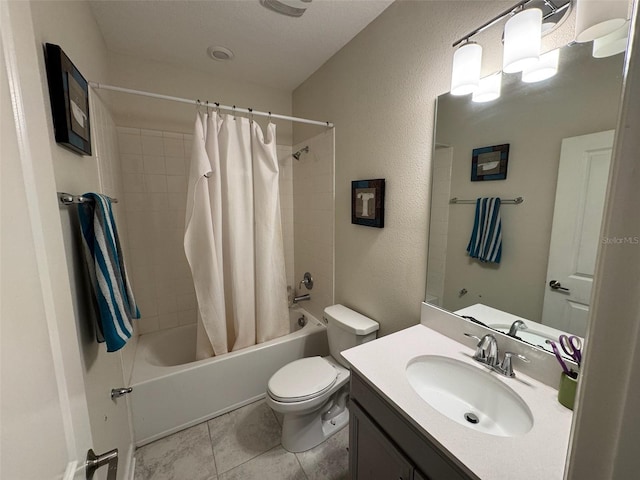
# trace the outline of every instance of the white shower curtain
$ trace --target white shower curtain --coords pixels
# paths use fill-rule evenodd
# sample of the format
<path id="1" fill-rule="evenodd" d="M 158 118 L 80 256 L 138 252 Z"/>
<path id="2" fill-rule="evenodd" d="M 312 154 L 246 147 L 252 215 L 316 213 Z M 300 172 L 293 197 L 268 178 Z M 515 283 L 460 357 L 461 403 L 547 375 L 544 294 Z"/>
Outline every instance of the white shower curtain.
<path id="1" fill-rule="evenodd" d="M 184 247 L 192 271 L 199 309 L 197 335 L 197 358 L 204 358 L 247 347 L 288 333 L 289 327 L 286 291 L 286 281 L 279 198 L 279 168 L 276 154 L 275 125 L 268 124 L 266 140 L 260 127 L 246 118 L 221 115 L 214 112 L 204 116 L 197 114 L 189 180 Z"/>

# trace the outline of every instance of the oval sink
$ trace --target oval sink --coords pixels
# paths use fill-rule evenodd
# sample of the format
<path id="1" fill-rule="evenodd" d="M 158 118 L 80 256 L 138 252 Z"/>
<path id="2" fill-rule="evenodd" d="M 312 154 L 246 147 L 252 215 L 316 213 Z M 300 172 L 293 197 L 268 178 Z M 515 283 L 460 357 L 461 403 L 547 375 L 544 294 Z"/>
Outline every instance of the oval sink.
<path id="1" fill-rule="evenodd" d="M 502 382 L 486 371 L 463 362 L 448 357 L 438 356 L 421 356 L 413 359 L 407 364 L 406 373 L 409 383 L 422 399 L 439 412 L 460 424 L 491 435 L 510 437 L 524 435 L 533 427 L 533 417 L 529 408 L 519 395 Z"/>

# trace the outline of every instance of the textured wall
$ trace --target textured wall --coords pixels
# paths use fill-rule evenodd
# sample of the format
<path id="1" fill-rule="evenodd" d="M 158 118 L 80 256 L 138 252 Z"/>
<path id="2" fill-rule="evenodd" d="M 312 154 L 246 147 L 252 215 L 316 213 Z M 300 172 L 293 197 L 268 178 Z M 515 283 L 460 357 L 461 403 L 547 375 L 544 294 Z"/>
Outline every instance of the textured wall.
<path id="1" fill-rule="evenodd" d="M 372 317 L 381 323 L 381 334 L 387 334 L 418 322 L 420 305 L 425 292 L 430 179 L 435 98 L 449 89 L 453 42 L 514 2 L 467 2 L 397 1 L 299 87 L 293 92 L 294 115 L 333 121 L 336 127 L 336 286 L 336 300 Z M 350 224 L 350 180 L 386 177 L 385 229 L 380 230 Z M 498 70 L 501 59 L 500 28 L 496 26 L 480 39 L 484 45 L 483 68 L 485 74 Z M 558 30 L 545 39 L 543 49 L 555 44 L 565 43 L 573 36 L 570 17 Z M 299 142 L 315 133 L 309 127 L 294 125 L 294 143 Z"/>
<path id="2" fill-rule="evenodd" d="M 390 7 L 294 92 L 294 115 L 331 120 L 335 123 L 336 148 L 335 169 L 336 302 L 344 304 L 381 322 L 380 334 L 387 334 L 418 322 L 421 302 L 425 292 L 430 165 L 435 97 L 448 90 L 452 41 L 476 26 L 477 19 L 502 9 L 504 3 L 472 2 L 461 12 L 460 2 L 398 2 Z M 351 224 L 350 183 L 353 179 L 386 178 L 385 229 L 377 229 Z M 296 144 L 311 135 L 310 129 L 295 125 L 294 138 Z"/>

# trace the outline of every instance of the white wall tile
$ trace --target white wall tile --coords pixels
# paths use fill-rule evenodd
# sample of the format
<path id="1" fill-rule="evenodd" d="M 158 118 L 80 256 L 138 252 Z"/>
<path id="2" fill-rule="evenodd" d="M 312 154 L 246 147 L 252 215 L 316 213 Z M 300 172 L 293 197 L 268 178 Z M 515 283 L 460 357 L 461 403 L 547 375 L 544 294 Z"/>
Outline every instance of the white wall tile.
<path id="1" fill-rule="evenodd" d="M 144 176 L 146 188 L 146 191 L 150 193 L 167 192 L 167 179 L 166 175 L 145 174 Z"/>
<path id="2" fill-rule="evenodd" d="M 151 174 L 162 174 L 166 173 L 165 160 L 163 156 L 157 154 L 155 155 L 143 155 L 143 169 L 144 173 Z"/>

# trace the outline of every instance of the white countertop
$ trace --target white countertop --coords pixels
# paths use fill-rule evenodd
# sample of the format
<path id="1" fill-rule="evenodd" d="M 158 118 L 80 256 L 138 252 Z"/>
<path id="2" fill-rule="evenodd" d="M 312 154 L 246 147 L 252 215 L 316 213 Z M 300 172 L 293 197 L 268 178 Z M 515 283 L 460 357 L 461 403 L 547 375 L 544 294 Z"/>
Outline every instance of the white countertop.
<path id="1" fill-rule="evenodd" d="M 348 350 L 341 353 L 383 396 L 420 430 L 428 434 L 479 478 L 483 480 L 551 480 L 563 478 L 572 418 L 572 412 L 557 402 L 557 390 L 519 372 L 515 363 L 516 378 L 508 378 L 492 373 L 522 397 L 533 413 L 534 425 L 528 433 L 519 437 L 500 437 L 479 432 L 457 423 L 441 414 L 424 401 L 410 385 L 405 373 L 406 366 L 412 358 L 422 355 L 439 355 L 451 357 L 486 371 L 489 370 L 472 359 L 473 350 L 423 325 L 418 325 Z"/>

